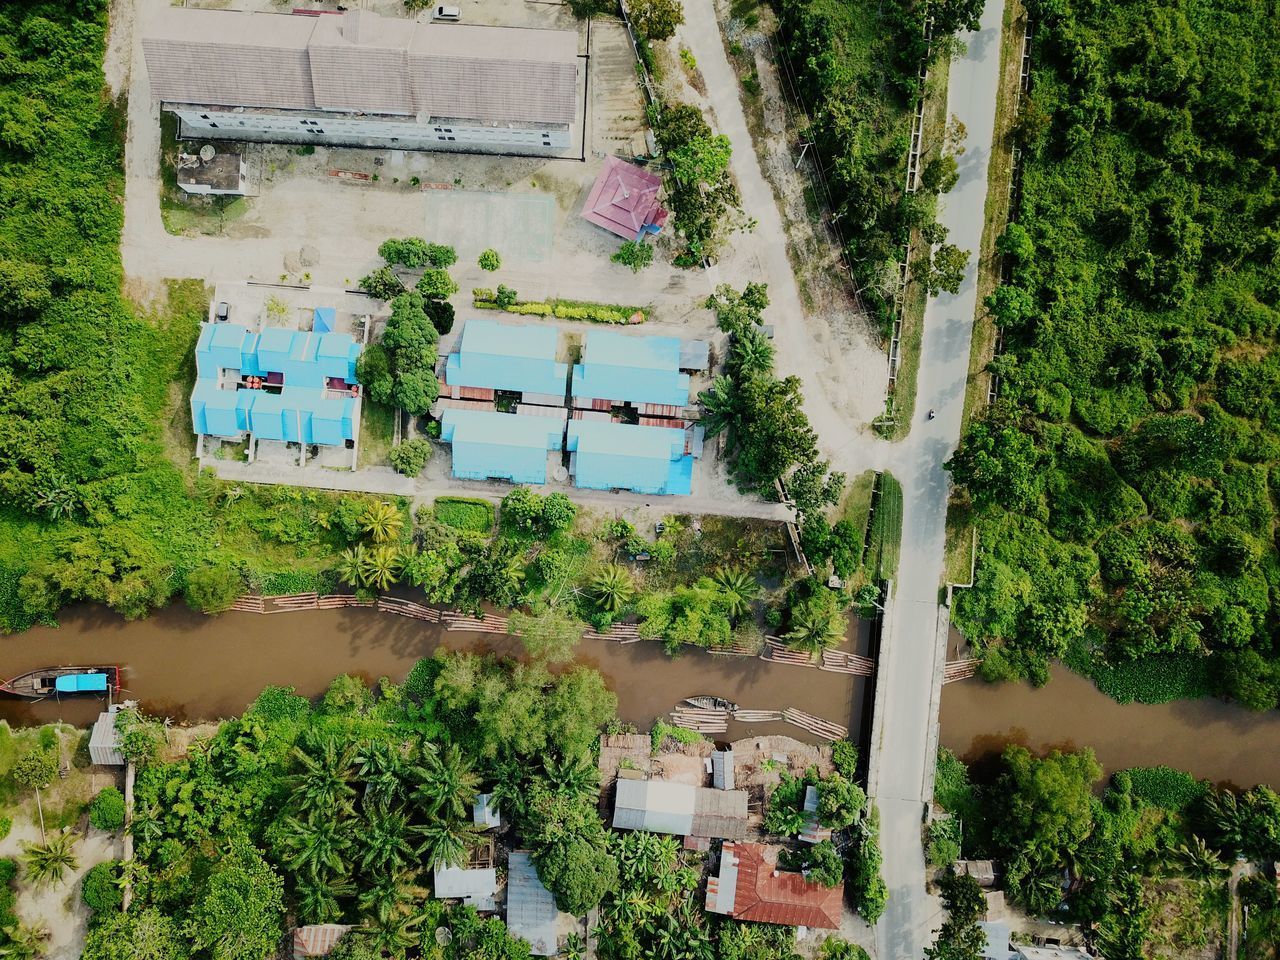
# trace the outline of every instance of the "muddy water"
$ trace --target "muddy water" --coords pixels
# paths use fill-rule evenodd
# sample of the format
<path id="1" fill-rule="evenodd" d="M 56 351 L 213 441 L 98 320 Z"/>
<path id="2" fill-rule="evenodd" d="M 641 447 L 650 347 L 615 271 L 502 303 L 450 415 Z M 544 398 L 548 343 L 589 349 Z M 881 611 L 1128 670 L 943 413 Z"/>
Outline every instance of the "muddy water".
<path id="1" fill-rule="evenodd" d="M 1097 690 L 1091 682 L 1059 665 L 1053 668 L 1049 684 L 1038 691 L 1027 684 L 990 685 L 978 678 L 946 685 L 941 704 L 941 742 L 968 761 L 999 752 L 1006 743 L 1017 743 L 1038 751 L 1092 747 L 1107 772 L 1131 766 L 1163 764 L 1187 771 L 1200 778 L 1246 786 L 1262 783 L 1280 786 L 1280 711 L 1258 714 L 1218 700 L 1182 701 L 1162 705 L 1118 704 Z"/>
<path id="2" fill-rule="evenodd" d="M 10 677 L 44 665 L 114 663 L 123 667 L 124 697 L 140 699 L 148 711 L 182 722 L 237 716 L 265 685 L 290 685 L 306 696 L 320 695 L 334 676 L 345 673 L 402 680 L 415 662 L 440 647 L 519 655 L 519 643 L 506 637 L 445 631 L 442 627 L 367 609 L 298 612 L 268 615 L 229 613 L 212 619 L 173 605 L 142 621 L 126 622 L 103 608 L 81 607 L 66 611 L 59 629 L 37 628 L 15 637 L 0 637 L 0 674 Z M 780 709 L 791 706 L 850 727 L 854 737 L 860 728 L 867 681 L 847 675 L 763 662 L 755 658 L 715 656 L 691 649 L 675 660 L 667 657 L 659 644 L 582 641 L 578 661 L 597 668 L 618 696 L 620 719 L 644 728 L 686 696 L 701 694 L 724 696 L 749 709 Z M 26 702 L 0 698 L 0 716 L 16 726 L 60 719 L 80 725 L 91 723 L 102 705 L 96 700 Z M 813 740 L 791 724 L 730 724 L 729 738 L 780 733 Z M 855 649 L 866 647 L 865 630 L 851 637 Z"/>

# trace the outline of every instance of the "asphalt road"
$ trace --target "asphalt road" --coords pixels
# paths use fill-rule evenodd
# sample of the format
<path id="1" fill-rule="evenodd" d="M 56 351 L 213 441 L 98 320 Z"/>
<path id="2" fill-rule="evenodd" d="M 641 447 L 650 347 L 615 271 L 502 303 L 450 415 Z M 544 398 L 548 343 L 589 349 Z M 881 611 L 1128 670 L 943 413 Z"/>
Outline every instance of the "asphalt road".
<path id="1" fill-rule="evenodd" d="M 1002 3 L 988 0 L 978 33 L 965 35 L 966 55 L 951 64 L 947 106 L 967 128 L 966 152 L 959 158 L 959 183 L 943 200 L 940 222 L 948 228 L 950 242 L 973 252 L 964 282 L 956 295 L 945 294 L 929 302 L 925 318 L 915 422 L 907 440 L 894 451 L 888 465 L 904 487 L 903 538 L 898 580 L 891 612 L 891 635 L 884 639 L 879 669 L 882 702 L 873 731 L 873 794 L 881 811 L 884 876 L 890 891 L 887 912 L 877 927 L 878 960 L 919 960 L 940 919 L 937 905 L 926 895 L 921 826 L 932 783 L 944 645 L 939 643 L 939 585 L 942 577 L 949 478 L 942 466 L 958 444 L 976 304 L 976 283 L 999 74 Z M 932 408 L 938 415 L 930 422 L 925 413 Z"/>

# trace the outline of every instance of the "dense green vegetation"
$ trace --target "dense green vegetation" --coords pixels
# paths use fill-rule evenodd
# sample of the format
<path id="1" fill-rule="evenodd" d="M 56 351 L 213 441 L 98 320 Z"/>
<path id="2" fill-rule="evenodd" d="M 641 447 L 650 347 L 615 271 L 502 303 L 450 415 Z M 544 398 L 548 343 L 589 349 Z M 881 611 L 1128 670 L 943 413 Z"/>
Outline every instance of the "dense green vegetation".
<path id="1" fill-rule="evenodd" d="M 735 222 L 741 215 L 738 187 L 730 169 L 732 147 L 727 136 L 714 133 L 699 108 L 688 104 L 677 103 L 650 107 L 649 117 L 658 146 L 672 167 L 666 182 L 666 201 L 673 211 L 672 226 L 683 246 L 674 261 L 676 265 L 690 267 L 714 260 Z"/>
<path id="2" fill-rule="evenodd" d="M 471 804 L 481 786 L 491 786 L 534 854 L 542 875 L 563 905 L 585 912 L 616 882 L 617 865 L 603 847 L 603 828 L 595 809 L 595 767 L 590 751 L 600 726 L 613 715 L 616 701 L 596 672 L 577 667 L 553 676 L 541 664 L 517 665 L 457 653 L 419 662 L 401 687 L 382 681 L 377 695 L 353 676 L 336 679 L 318 707 L 282 688 L 268 688 L 239 720 L 228 722 L 180 762 L 147 764 L 138 777 L 134 833 L 140 865 L 133 875 L 141 914 L 150 907 L 173 919 L 199 957 L 256 959 L 274 951 L 288 909 L 305 922 L 362 921 L 380 955 L 400 956 L 434 933 L 439 914 L 425 901 L 433 867 L 464 864 L 479 839 L 470 822 Z M 497 956 L 528 956 L 506 946 Z"/>
<path id="3" fill-rule="evenodd" d="M 814 125 L 808 133 L 821 155 L 848 246 L 847 252 L 861 296 L 886 331 L 892 325 L 896 264 L 902 262 L 913 231 L 919 231 L 929 243 L 939 245 L 931 257 L 919 257 L 916 274 L 929 288 L 955 290 L 957 261 L 962 269 L 968 255 L 946 242 L 946 230 L 935 222 L 936 195 L 955 183 L 955 148 L 932 144 L 922 170 L 920 191 L 904 192 L 913 105 L 921 94 L 919 71 L 926 58 L 951 55 L 950 34 L 975 27 L 983 4 L 967 0 L 945 2 L 844 0 L 779 0 L 780 40 L 789 73 L 796 78 L 798 94 Z M 925 20 L 932 19 L 932 47 L 925 36 Z"/>
<path id="4" fill-rule="evenodd" d="M 1032 0 L 1037 45 L 1031 92 L 1017 124 L 1025 157 L 1021 211 L 998 244 L 1012 264 L 1012 280 L 987 302 L 1004 332 L 1005 353 L 991 365 L 1001 381 L 1001 402 L 971 426 L 950 467 L 978 511 L 981 545 L 976 588 L 960 595 L 956 620 L 967 633 L 988 648 L 991 676 L 1043 675 L 1045 658 L 1062 657 L 1126 697 L 1155 700 L 1216 689 L 1255 709 L 1275 708 L 1280 694 L 1275 632 L 1280 600 L 1273 475 L 1280 453 L 1276 335 L 1280 330 L 1276 129 L 1280 119 L 1280 48 L 1271 7 L 1255 0 L 1193 0 L 1166 7 L 1130 0 L 1107 6 Z M 1160 668 L 1123 672 L 1134 663 L 1159 662 Z"/>
<path id="5" fill-rule="evenodd" d="M 1242 792 L 1216 788 L 1170 768 L 1138 768 L 1114 774 L 1099 797 L 1101 770 L 1090 750 L 1036 757 L 1022 747 L 1008 746 L 998 761 L 969 771 L 948 751 L 940 751 L 935 800 L 963 823 L 965 856 L 995 859 L 1003 865 L 1006 896 L 1033 914 L 1083 924 L 1104 960 L 1132 960 L 1152 956 L 1185 956 L 1211 946 L 1226 930 L 1228 865 L 1238 857 L 1269 865 L 1280 853 L 1280 797 L 1264 785 Z M 1273 925 L 1276 921 L 1274 893 L 1259 900 Z M 964 936 L 959 923 L 950 932 L 958 942 Z M 938 960 L 968 954 L 937 952 Z"/>

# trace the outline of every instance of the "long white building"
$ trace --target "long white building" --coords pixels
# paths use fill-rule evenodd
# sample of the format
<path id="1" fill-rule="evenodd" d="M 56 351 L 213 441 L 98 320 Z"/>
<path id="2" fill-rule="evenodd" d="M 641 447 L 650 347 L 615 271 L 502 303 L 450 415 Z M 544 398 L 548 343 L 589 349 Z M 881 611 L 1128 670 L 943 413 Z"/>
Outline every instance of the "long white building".
<path id="1" fill-rule="evenodd" d="M 158 13 L 142 43 L 153 96 L 180 118 L 183 137 L 424 149 L 457 149 L 540 155 L 561 154 L 570 148 L 577 110 L 578 36 L 574 31 L 417 22 L 356 10 L 339 15 L 314 16 L 198 9 L 168 8 Z"/>

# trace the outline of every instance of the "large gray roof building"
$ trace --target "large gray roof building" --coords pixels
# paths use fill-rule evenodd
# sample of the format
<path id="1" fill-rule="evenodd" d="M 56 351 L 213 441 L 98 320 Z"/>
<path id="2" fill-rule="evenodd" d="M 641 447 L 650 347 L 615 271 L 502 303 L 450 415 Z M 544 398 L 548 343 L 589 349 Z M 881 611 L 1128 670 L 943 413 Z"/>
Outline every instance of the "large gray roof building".
<path id="1" fill-rule="evenodd" d="M 619 829 L 641 830 L 687 836 L 728 839 L 739 839 L 745 836 L 747 821 L 747 792 L 739 790 L 711 789 L 658 779 L 642 780 L 618 779 L 612 827 Z"/>
<path id="2" fill-rule="evenodd" d="M 568 131 L 577 113 L 578 34 L 574 31 L 417 22 L 354 9 L 342 15 L 307 16 L 172 7 L 159 10 L 144 30 L 143 47 L 153 95 L 180 115 L 186 128 L 256 139 L 351 140 L 351 133 L 339 121 L 364 120 L 359 136 L 414 146 L 415 136 L 436 140 L 443 146 L 466 146 L 455 127 L 477 126 L 494 129 Z M 272 111 L 294 111 L 320 120 L 318 136 L 294 116 L 291 124 L 269 124 L 258 118 L 279 116 Z M 172 104 L 217 109 L 180 111 Z"/>

